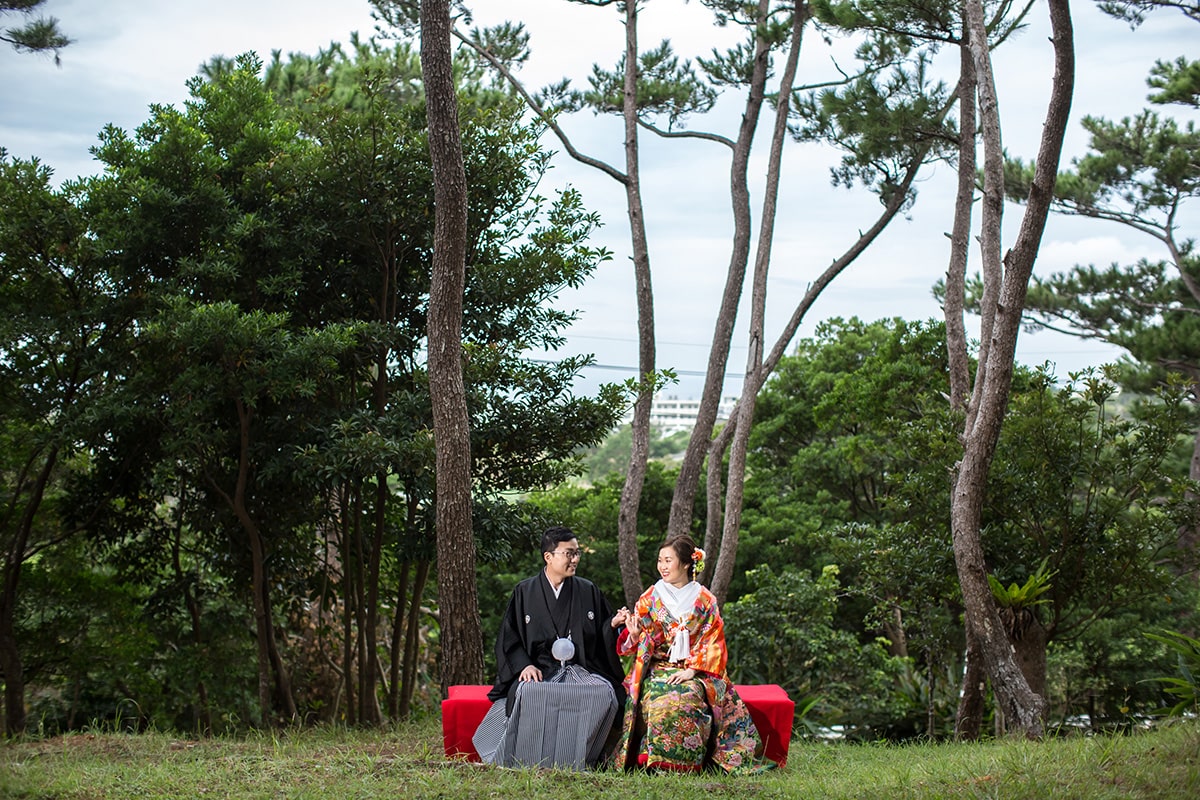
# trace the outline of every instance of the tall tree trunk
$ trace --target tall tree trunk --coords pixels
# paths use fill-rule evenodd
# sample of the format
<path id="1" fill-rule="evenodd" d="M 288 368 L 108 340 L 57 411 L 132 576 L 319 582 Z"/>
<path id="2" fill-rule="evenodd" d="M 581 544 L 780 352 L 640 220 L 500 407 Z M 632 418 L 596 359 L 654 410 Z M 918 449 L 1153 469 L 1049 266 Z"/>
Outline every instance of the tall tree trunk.
<path id="1" fill-rule="evenodd" d="M 204 643 L 201 608 L 195 590 L 190 584 L 184 571 L 181 558 L 183 526 L 182 519 L 174 527 L 171 544 L 172 568 L 176 582 L 183 587 L 184 600 L 191 627 L 192 645 L 198 658 L 207 663 L 207 655 L 204 651 Z M 195 721 L 203 736 L 210 736 L 213 731 L 211 712 L 209 705 L 207 686 L 203 679 L 199 679 L 196 684 L 197 698 Z"/>
<path id="2" fill-rule="evenodd" d="M 377 677 L 376 673 L 380 585 L 380 565 L 386 530 L 387 509 L 390 498 L 388 483 L 389 474 L 386 468 L 377 470 L 373 530 L 370 548 L 366 561 L 365 624 L 362 633 L 366 654 L 360 668 L 360 720 L 366 725 L 380 725 L 382 721 L 377 692 Z M 386 329 L 394 324 L 396 299 L 394 272 L 396 268 L 393 240 L 389 235 L 377 238 L 377 247 L 381 254 L 377 303 L 380 324 Z M 382 427 L 387 413 L 389 390 L 389 367 L 391 348 L 383 343 L 377 350 L 372 398 L 373 413 L 378 424 Z"/>
<path id="3" fill-rule="evenodd" d="M 297 721 L 299 717 L 292 689 L 290 673 L 279 649 L 271 613 L 272 605 L 270 600 L 269 581 L 269 575 L 264 571 L 263 596 L 263 603 L 267 613 L 267 650 L 273 672 L 275 689 L 286 721 L 293 723 Z"/>
<path id="4" fill-rule="evenodd" d="M 1049 0 L 1055 65 L 1052 88 L 1031 191 L 1016 243 L 1003 261 L 1003 280 L 998 292 L 992 324 L 980 332 L 988 356 L 978 369 L 964 441 L 964 450 L 952 493 L 951 520 L 955 558 L 968 624 L 975 630 L 1001 713 L 1027 737 L 1042 736 L 1044 700 L 1033 693 L 1013 657 L 1013 653 L 989 588 L 980 532 L 980 524 L 986 480 L 999 436 L 1011 384 L 1016 342 L 1029 279 L 1047 217 L 1064 138 L 1074 80 L 1073 38 L 1068 0 Z M 1000 149 L 999 126 L 981 0 L 967 0 L 971 42 L 978 78 L 985 147 L 983 237 L 997 252 L 983 255 L 985 264 L 997 257 L 999 246 L 997 211 L 986 199 L 1001 192 L 995 184 L 1004 178 L 993 166 Z"/>
<path id="5" fill-rule="evenodd" d="M 241 400 L 235 402 L 239 423 L 239 453 L 238 470 L 232 495 L 210 479 L 209 483 L 224 499 L 246 535 L 252 561 L 251 590 L 256 628 L 258 691 L 262 725 L 271 726 L 275 724 L 272 690 L 274 684 L 288 720 L 294 719 L 297 713 L 291 691 L 290 678 L 276 647 L 269 594 L 269 586 L 266 565 L 266 546 L 258 526 L 250 513 L 247 501 L 247 490 L 252 467 L 249 448 L 254 409 Z"/>
<path id="6" fill-rule="evenodd" d="M 639 370 L 640 385 L 631 423 L 631 453 L 618 511 L 618 558 L 626 604 L 632 607 L 642 590 L 637 544 L 638 518 L 649 453 L 650 411 L 655 388 L 656 350 L 652 285 L 649 254 L 641 196 L 637 104 L 637 69 L 638 65 L 637 2 L 624 3 L 626 36 L 625 67 L 623 94 L 624 145 L 626 165 L 624 183 L 631 234 L 638 314 Z"/>
<path id="7" fill-rule="evenodd" d="M 960 45 L 960 76 L 958 88 L 959 121 L 958 176 L 954 216 L 950 244 L 950 260 L 947 271 L 944 311 L 949 371 L 951 409 L 965 415 L 970 391 L 970 373 L 964 313 L 965 299 L 965 281 L 970 249 L 972 212 L 976 182 L 976 97 L 977 85 L 973 54 L 971 50 L 969 25 L 963 8 L 963 39 Z"/>
<path id="8" fill-rule="evenodd" d="M 354 638 L 353 643 L 353 671 L 350 673 L 354 682 L 354 695 L 357 699 L 355 707 L 355 716 L 358 723 L 363 723 L 362 713 L 364 688 L 364 664 L 369 656 L 366 648 L 365 633 L 367 627 L 366 618 L 367 551 L 365 527 L 365 518 L 361 513 L 355 518 L 354 538 L 355 558 L 354 562 L 353 603 Z"/>
<path id="9" fill-rule="evenodd" d="M 265 548 L 259 531 L 246 506 L 246 492 L 250 470 L 249 441 L 253 410 L 239 399 L 236 404 L 239 421 L 239 463 L 233 494 L 229 495 L 213 483 L 218 492 L 224 496 L 246 537 L 251 556 L 251 592 L 256 631 L 257 688 L 260 716 L 260 724 L 265 727 L 271 726 L 274 720 L 272 694 L 270 655 L 268 643 L 271 633 L 270 611 L 266 606 Z"/>
<path id="10" fill-rule="evenodd" d="M 723 496 L 724 454 L 732 437 L 734 421 L 730 421 L 717 435 L 710 444 L 708 459 L 709 466 L 706 476 L 706 524 L 703 547 L 708 556 L 702 575 L 698 580 L 705 585 L 711 587 L 717 563 L 724 518 L 722 498 Z"/>
<path id="11" fill-rule="evenodd" d="M 777 210 L 783 147 L 786 138 L 790 102 L 801 50 L 803 26 L 807 23 L 807 12 L 797 9 L 792 16 L 791 42 L 777 96 L 775 120 L 769 154 L 768 165 L 752 287 L 749 344 L 745 375 L 758 376 L 763 370 L 765 339 L 765 314 L 767 283 Z M 757 391 L 743 394 L 738 405 L 732 445 L 730 452 L 722 541 L 713 582 L 713 592 L 720 602 L 724 602 L 733 576 L 743 503 L 745 462 L 756 404 Z M 748 382 L 761 386 L 763 380 L 751 377 Z"/>
<path id="12" fill-rule="evenodd" d="M 720 404 L 733 333 L 749 259 L 752 224 L 748 175 L 752 146 L 764 100 L 771 46 L 761 25 L 766 20 L 770 7 L 766 0 L 758 0 L 756 19 L 761 23 L 755 38 L 755 52 L 748 93 L 737 138 L 734 144 L 730 168 L 730 196 L 734 226 L 729 267 L 714 330 L 699 407 L 673 493 L 667 532 L 668 536 L 690 533 L 695 499 L 704 460 L 711 447 L 712 434 Z M 710 573 L 717 562 L 715 548 L 707 566 Z"/>
<path id="13" fill-rule="evenodd" d="M 412 566 L 412 561 L 406 561 L 401 567 L 396 596 L 389 655 L 390 659 L 388 679 L 391 687 L 388 698 L 388 716 L 393 721 L 399 718 L 400 710 L 400 687 L 404 650 L 403 641 L 405 634 L 405 625 L 409 578 Z"/>
<path id="14" fill-rule="evenodd" d="M 361 628 L 356 623 L 359 615 L 361 578 L 361 524 L 363 483 L 359 478 L 355 483 L 351 500 L 348 504 L 349 511 L 343 510 L 340 527 L 341 533 L 340 551 L 343 577 L 341 588 L 343 607 L 342 678 L 346 699 L 346 723 L 352 726 L 358 723 L 357 687 L 355 675 L 356 651 L 356 632 Z"/>
<path id="15" fill-rule="evenodd" d="M 274 720 L 272 696 L 270 657 L 268 642 L 271 631 L 270 614 L 265 602 L 265 558 L 263 545 L 253 522 L 245 519 L 246 515 L 235 508 L 235 512 L 242 521 L 243 529 L 248 538 L 252 556 L 252 572 L 251 589 L 256 632 L 257 676 L 257 687 L 260 712 L 260 724 L 265 727 L 271 726 Z"/>
<path id="16" fill-rule="evenodd" d="M 976 741 L 981 737 L 985 702 L 987 677 L 978 638 L 967 623 L 965 627 L 965 666 L 962 691 L 956 714 L 955 731 L 956 738 L 963 741 Z"/>
<path id="17" fill-rule="evenodd" d="M 463 372 L 461 340 L 467 233 L 467 192 L 452 63 L 449 0 L 421 0 L 421 64 L 426 96 L 429 142 L 434 183 L 435 211 L 434 248 L 428 322 L 429 376 L 436 456 L 436 530 L 441 638 L 441 678 L 443 693 L 453 684 L 477 684 L 483 681 L 483 652 L 475 574 L 476 554 L 472 523 L 469 421 Z"/>
<path id="18" fill-rule="evenodd" d="M 411 699 L 412 691 L 409 669 L 410 662 L 415 668 L 415 651 L 410 654 L 408 647 L 409 632 L 416 619 L 415 610 L 419 608 L 429 569 L 429 561 L 422 558 L 417 567 L 417 577 L 410 591 L 409 585 L 414 563 L 411 559 L 404 563 L 398 588 L 392 639 L 390 676 L 392 688 L 390 700 L 389 713 L 393 720 L 407 718 L 409 711 L 409 703 L 405 698 Z M 417 535 L 420 500 L 417 493 L 407 486 L 403 492 L 406 498 L 406 518 L 404 530 L 411 536 Z"/>
<path id="19" fill-rule="evenodd" d="M 964 6 L 960 49 L 958 181 L 944 304 L 951 407 L 964 421 L 964 431 L 971 385 L 967 338 L 964 317 L 966 273 L 969 259 L 972 213 L 976 180 L 976 102 L 977 84 L 967 11 Z M 976 741 L 981 735 L 986 687 L 986 679 L 979 642 L 969 625 L 965 625 L 965 674 L 956 715 L 956 737 L 962 740 Z"/>
<path id="20" fill-rule="evenodd" d="M 417 563 L 417 570 L 412 589 L 412 601 L 409 605 L 405 640 L 403 682 L 399 710 L 400 718 L 405 719 L 411 712 L 411 705 L 416 686 L 417 663 L 420 626 L 421 602 L 430 571 L 430 561 L 422 560 Z"/>
<path id="21" fill-rule="evenodd" d="M 367 558 L 365 607 L 363 637 L 366 656 L 360 667 L 361 672 L 360 687 L 360 720 L 365 725 L 378 725 L 382 722 L 377 691 L 377 676 L 375 668 L 377 654 L 381 555 L 386 524 L 386 510 L 389 494 L 387 483 L 388 475 L 387 470 L 380 470 L 376 475 L 376 484 L 374 518 L 370 547 Z"/>

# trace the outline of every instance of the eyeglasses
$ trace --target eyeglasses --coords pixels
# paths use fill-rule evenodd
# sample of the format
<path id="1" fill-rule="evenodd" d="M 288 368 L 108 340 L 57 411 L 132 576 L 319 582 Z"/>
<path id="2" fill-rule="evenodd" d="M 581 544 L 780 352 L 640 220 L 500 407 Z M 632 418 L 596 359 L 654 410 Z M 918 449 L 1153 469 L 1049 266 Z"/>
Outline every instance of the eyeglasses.
<path id="1" fill-rule="evenodd" d="M 582 551 L 578 549 L 571 549 L 569 550 L 558 550 L 552 551 L 552 554 L 565 556 L 567 560 L 573 560 L 580 559 L 582 555 Z"/>

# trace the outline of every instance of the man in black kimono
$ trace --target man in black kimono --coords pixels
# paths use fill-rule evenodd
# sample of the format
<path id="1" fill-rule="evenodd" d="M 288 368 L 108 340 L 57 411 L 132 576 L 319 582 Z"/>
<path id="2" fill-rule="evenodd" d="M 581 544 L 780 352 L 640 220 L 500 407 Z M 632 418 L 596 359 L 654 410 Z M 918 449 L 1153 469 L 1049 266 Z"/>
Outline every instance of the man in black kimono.
<path id="1" fill-rule="evenodd" d="M 577 538 L 568 527 L 552 527 L 542 536 L 543 571 L 517 584 L 507 607 L 496 642 L 497 679 L 488 696 L 494 703 L 473 739 L 482 760 L 508 765 L 572 766 L 578 768 L 595 763 L 601 758 L 624 698 L 622 667 L 614 645 L 623 617 L 614 615 L 610 605 L 594 584 L 575 575 L 581 556 Z"/>

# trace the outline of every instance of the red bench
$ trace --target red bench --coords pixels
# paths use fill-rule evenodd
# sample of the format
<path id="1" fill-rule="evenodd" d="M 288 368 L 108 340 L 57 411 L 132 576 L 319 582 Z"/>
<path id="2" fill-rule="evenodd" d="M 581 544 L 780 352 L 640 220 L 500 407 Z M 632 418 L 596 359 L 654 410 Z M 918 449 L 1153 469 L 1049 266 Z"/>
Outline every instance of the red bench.
<path id="1" fill-rule="evenodd" d="M 781 766 L 785 766 L 791 737 L 795 704 L 781 687 L 775 684 L 735 686 L 737 693 L 746 704 L 757 729 L 764 742 L 764 755 Z M 492 686 L 486 685 L 457 685 L 449 687 L 448 697 L 442 701 L 442 719 L 444 750 L 447 757 L 458 758 L 476 762 L 480 760 L 471 739 L 491 704 L 486 695 Z"/>

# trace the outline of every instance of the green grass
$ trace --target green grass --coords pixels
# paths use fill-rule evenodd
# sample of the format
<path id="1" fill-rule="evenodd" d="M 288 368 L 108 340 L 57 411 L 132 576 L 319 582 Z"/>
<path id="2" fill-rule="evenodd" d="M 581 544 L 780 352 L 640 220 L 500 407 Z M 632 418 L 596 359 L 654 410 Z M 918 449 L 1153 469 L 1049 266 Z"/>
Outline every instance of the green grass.
<path id="1" fill-rule="evenodd" d="M 756 776 L 658 775 L 501 769 L 445 760 L 442 754 L 440 724 L 437 718 L 380 732 L 321 729 L 194 740 L 163 734 L 86 733 L 0 744 L 0 798 L 28 800 L 82 800 L 126 798 L 304 798 L 421 800 L 425 798 L 496 798 L 512 800 L 635 800 L 654 798 L 720 800 L 724 798 L 998 798 L 1009 799 L 1200 798 L 1200 721 L 1186 721 L 1129 736 L 1058 739 L 1039 742 L 1008 740 L 980 744 L 832 745 L 793 742 L 787 768 Z"/>

